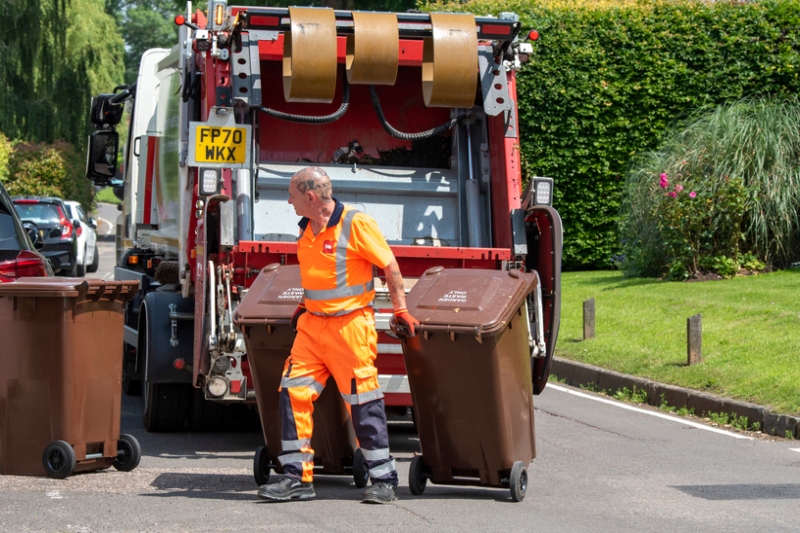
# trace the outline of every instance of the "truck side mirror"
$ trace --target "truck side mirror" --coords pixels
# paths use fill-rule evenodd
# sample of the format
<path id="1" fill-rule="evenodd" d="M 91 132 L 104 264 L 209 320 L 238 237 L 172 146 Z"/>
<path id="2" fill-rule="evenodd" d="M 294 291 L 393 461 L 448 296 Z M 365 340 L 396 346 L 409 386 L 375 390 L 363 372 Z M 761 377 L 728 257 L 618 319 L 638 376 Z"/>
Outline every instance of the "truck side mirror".
<path id="1" fill-rule="evenodd" d="M 116 176 L 116 167 L 119 137 L 115 131 L 105 130 L 99 130 L 92 133 L 89 138 L 89 145 L 87 151 L 87 161 L 86 176 L 97 185 L 107 185 L 109 181 Z"/>

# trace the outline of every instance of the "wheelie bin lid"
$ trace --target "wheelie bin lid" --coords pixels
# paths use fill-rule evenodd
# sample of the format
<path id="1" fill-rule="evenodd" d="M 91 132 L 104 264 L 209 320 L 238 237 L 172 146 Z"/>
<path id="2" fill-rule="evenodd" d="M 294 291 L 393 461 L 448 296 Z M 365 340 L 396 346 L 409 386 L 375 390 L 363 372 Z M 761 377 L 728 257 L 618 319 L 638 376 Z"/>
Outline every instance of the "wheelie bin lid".
<path id="1" fill-rule="evenodd" d="M 303 294 L 299 265 L 281 265 L 276 263 L 264 267 L 237 308 L 233 316 L 234 323 L 238 326 L 264 325 L 278 322 L 288 325 L 291 318 Z"/>
<path id="2" fill-rule="evenodd" d="M 51 277 L 22 277 L 12 282 L 0 284 L 0 298 L 5 297 L 79 297 L 95 301 L 102 299 L 106 300 L 126 302 L 133 298 L 139 287 L 138 281 L 132 280 L 108 281 L 91 278 L 64 278 L 58 279 Z"/>
<path id="3" fill-rule="evenodd" d="M 442 267 L 433 267 L 423 274 L 406 298 L 409 311 L 421 324 L 420 331 L 431 330 L 468 333 L 480 337 L 496 335 L 505 329 L 529 293 L 534 290 L 539 280 L 535 272 L 524 273 L 517 270 L 504 271 L 469 269 L 446 269 Z"/>

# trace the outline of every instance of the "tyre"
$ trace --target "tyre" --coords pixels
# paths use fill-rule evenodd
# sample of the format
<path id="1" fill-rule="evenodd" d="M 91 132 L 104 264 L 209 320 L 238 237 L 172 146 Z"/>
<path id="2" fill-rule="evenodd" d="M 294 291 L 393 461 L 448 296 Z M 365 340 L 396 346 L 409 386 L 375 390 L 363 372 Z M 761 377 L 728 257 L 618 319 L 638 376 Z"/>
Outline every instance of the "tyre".
<path id="1" fill-rule="evenodd" d="M 62 440 L 57 440 L 50 443 L 45 449 L 42 456 L 43 464 L 46 474 L 52 478 L 63 479 L 72 474 L 76 466 L 76 458 L 74 450 L 70 444 Z"/>
<path id="2" fill-rule="evenodd" d="M 142 419 L 146 432 L 177 432 L 188 429 L 189 416 L 192 408 L 192 397 L 193 389 L 191 385 L 181 384 L 158 384 L 150 383 L 144 378 L 142 386 Z"/>
<path id="3" fill-rule="evenodd" d="M 190 426 L 192 431 L 199 432 L 262 432 L 258 410 L 246 405 L 235 404 L 226 405 L 206 399 L 203 389 L 193 389 L 193 404 L 190 416 Z"/>
<path id="4" fill-rule="evenodd" d="M 149 325 L 149 319 L 143 305 L 140 318 L 144 312 L 144 320 L 140 320 L 139 341 L 139 346 L 143 348 L 142 401 L 142 419 L 146 432 L 177 432 L 188 428 L 189 420 L 192 408 L 193 387 L 189 384 L 159 383 L 148 382 L 148 363 L 150 359 Z"/>
<path id="5" fill-rule="evenodd" d="M 77 275 L 78 264 L 77 263 L 77 256 L 72 256 L 74 257 L 70 257 L 70 262 L 71 266 L 70 266 L 69 270 L 61 270 L 60 275 L 67 277 L 76 277 Z"/>
<path id="6" fill-rule="evenodd" d="M 353 476 L 356 487 L 363 488 L 367 486 L 369 479 L 369 473 L 363 452 L 360 448 L 355 451 L 353 462 Z"/>
<path id="7" fill-rule="evenodd" d="M 420 495 L 424 492 L 427 482 L 427 478 L 424 471 L 424 466 L 423 457 L 420 455 L 415 455 L 411 462 L 409 473 L 409 486 L 410 492 L 414 495 Z"/>
<path id="8" fill-rule="evenodd" d="M 140 444 L 136 438 L 127 434 L 122 434 L 118 441 L 117 450 L 117 458 L 114 460 L 113 467 L 119 471 L 128 472 L 136 468 L 140 462 L 142 453 Z"/>
<path id="9" fill-rule="evenodd" d="M 94 247 L 94 252 L 93 259 L 91 263 L 87 268 L 87 272 L 92 273 L 96 272 L 99 267 L 99 250 L 96 243 Z"/>
<path id="10" fill-rule="evenodd" d="M 527 490 L 528 480 L 527 470 L 524 463 L 520 461 L 518 461 L 513 464 L 510 475 L 509 483 L 512 500 L 515 502 L 521 502 L 524 498 Z"/>
<path id="11" fill-rule="evenodd" d="M 77 277 L 84 277 L 86 273 L 86 251 L 84 248 L 83 258 L 79 263 L 76 257 L 76 264 L 75 271 Z"/>
<path id="12" fill-rule="evenodd" d="M 264 485 L 268 483 L 270 478 L 270 458 L 266 446 L 259 446 L 254 455 L 253 472 L 255 481 L 258 486 Z"/>

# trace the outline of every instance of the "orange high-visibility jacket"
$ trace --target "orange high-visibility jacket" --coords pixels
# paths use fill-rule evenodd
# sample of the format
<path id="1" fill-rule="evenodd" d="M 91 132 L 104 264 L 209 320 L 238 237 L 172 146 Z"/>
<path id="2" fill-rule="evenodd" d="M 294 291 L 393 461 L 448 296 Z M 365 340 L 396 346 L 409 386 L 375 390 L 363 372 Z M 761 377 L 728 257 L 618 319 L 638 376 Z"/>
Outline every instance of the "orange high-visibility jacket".
<path id="1" fill-rule="evenodd" d="M 334 198 L 336 205 L 327 226 L 318 235 L 314 235 L 308 219 L 304 217 L 299 224 L 301 232 L 296 242 L 306 309 L 311 313 L 328 316 L 342 315 L 370 305 L 374 297 L 373 264 L 384 269 L 394 257 L 374 218 L 346 206 Z"/>

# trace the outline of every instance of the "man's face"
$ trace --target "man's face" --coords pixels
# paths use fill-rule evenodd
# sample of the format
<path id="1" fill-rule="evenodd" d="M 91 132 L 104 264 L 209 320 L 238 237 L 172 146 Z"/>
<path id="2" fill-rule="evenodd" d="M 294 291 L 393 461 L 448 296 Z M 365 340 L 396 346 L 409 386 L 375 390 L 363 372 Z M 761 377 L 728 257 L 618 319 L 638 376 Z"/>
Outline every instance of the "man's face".
<path id="1" fill-rule="evenodd" d="M 297 187 L 297 181 L 293 179 L 290 183 L 288 191 L 289 193 L 288 203 L 293 206 L 297 215 L 303 217 L 309 217 L 313 212 L 311 202 L 308 198 L 308 193 L 301 193 Z"/>

